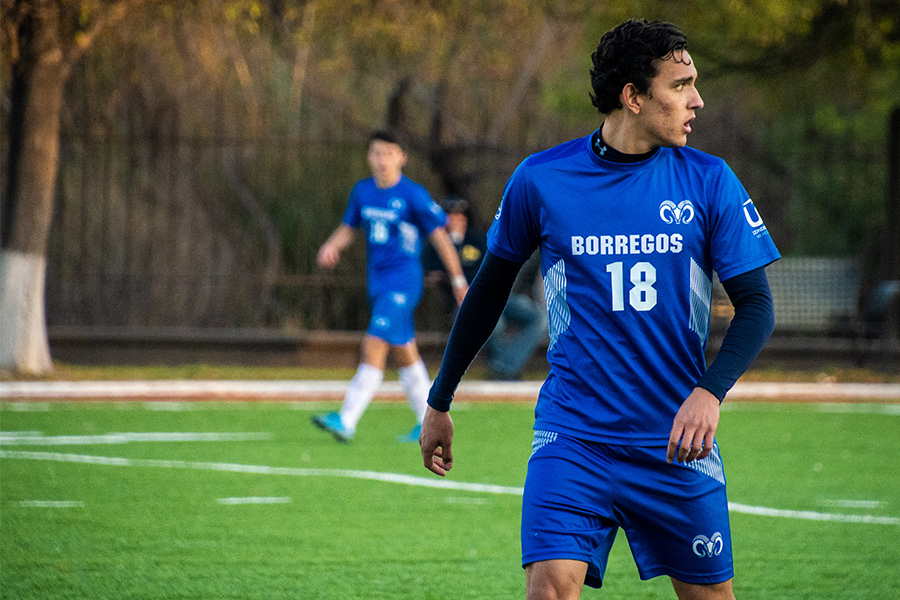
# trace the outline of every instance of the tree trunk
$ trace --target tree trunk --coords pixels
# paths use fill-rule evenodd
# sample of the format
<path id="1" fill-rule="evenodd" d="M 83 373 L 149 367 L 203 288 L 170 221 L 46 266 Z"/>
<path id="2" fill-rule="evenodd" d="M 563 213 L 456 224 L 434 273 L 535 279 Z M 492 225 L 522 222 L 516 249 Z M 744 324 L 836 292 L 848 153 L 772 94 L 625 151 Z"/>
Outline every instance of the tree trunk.
<path id="1" fill-rule="evenodd" d="M 52 217 L 58 166 L 60 117 L 65 81 L 69 72 L 58 31 L 59 9 L 54 2 L 39 2 L 19 27 L 20 58 L 13 66 L 12 95 L 15 104 L 11 111 L 8 182 L 3 210 L 2 238 L 0 247 L 0 367 L 28 373 L 43 373 L 52 370 L 47 336 L 44 306 L 44 289 L 47 245 Z"/>
<path id="2" fill-rule="evenodd" d="M 40 374 L 52 371 L 44 309 L 44 291 L 46 260 L 43 255 L 3 250 L 0 254 L 0 330 L 4 331 L 0 339 L 0 368 L 11 368 L 23 373 Z"/>

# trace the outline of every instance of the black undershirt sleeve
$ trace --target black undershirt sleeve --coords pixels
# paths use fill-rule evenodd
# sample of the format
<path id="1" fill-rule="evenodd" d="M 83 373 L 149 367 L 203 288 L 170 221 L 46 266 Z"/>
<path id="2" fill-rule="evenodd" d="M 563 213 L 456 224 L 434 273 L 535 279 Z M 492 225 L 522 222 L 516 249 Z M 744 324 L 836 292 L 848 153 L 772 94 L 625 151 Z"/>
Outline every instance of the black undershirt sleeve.
<path id="1" fill-rule="evenodd" d="M 713 393 L 721 402 L 728 391 L 759 355 L 774 330 L 775 323 L 773 303 L 764 267 L 761 267 L 725 280 L 722 284 L 730 300 L 734 306 L 735 312 L 716 357 L 705 373 L 698 381 L 696 385 Z"/>
<path id="2" fill-rule="evenodd" d="M 460 307 L 453 325 L 437 376 L 429 392 L 428 405 L 442 412 L 448 411 L 454 394 L 462 377 L 475 357 L 492 333 L 508 300 L 511 289 L 522 264 L 504 259 L 488 251 Z"/>

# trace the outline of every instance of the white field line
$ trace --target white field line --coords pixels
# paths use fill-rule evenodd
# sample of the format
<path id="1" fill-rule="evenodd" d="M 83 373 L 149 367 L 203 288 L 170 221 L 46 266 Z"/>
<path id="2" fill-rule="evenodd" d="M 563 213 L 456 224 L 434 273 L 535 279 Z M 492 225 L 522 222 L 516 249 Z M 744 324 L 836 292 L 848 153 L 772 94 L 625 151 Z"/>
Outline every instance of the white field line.
<path id="1" fill-rule="evenodd" d="M 57 501 L 35 500 L 26 500 L 18 502 L 19 506 L 24 507 L 49 508 L 84 508 L 84 503 L 80 501 Z"/>
<path id="2" fill-rule="evenodd" d="M 878 414 L 900 416 L 900 404 L 881 404 L 859 403 L 819 403 L 817 406 L 820 412 L 828 413 L 849 414 Z"/>
<path id="3" fill-rule="evenodd" d="M 756 401 L 727 400 L 721 406 L 721 412 L 734 412 L 765 411 L 774 409 L 779 410 L 787 406 L 802 407 L 822 413 L 843 414 L 860 414 L 892 416 L 900 416 L 900 403 L 891 403 L 866 401 L 856 402 L 849 398 L 841 402 L 831 397 L 829 402 L 816 401 L 785 403 L 775 399 L 768 399 L 762 402 Z"/>
<path id="4" fill-rule="evenodd" d="M 0 459 L 12 459 L 35 460 L 128 467 L 148 467 L 178 469 L 187 469 L 305 477 L 339 477 L 368 480 L 439 489 L 518 496 L 523 494 L 523 487 L 460 482 L 451 480 L 382 472 L 355 470 L 277 467 L 228 463 L 194 462 L 171 460 L 134 459 L 59 453 L 0 450 Z M 868 524 L 900 525 L 900 518 L 865 515 L 852 515 L 806 511 L 784 510 L 729 502 L 729 508 L 732 512 L 763 516 L 822 521 L 831 521 Z"/>
<path id="5" fill-rule="evenodd" d="M 229 498 L 218 498 L 217 503 L 224 505 L 235 505 L 258 504 L 284 504 L 292 502 L 290 497 L 231 497 Z"/>
<path id="6" fill-rule="evenodd" d="M 822 521 L 833 521 L 854 523 L 900 525 L 900 518 L 866 515 L 853 515 L 833 513 L 823 513 L 811 511 L 782 510 L 765 507 L 752 506 L 729 502 L 729 509 L 734 512 L 756 515 Z"/>
<path id="7" fill-rule="evenodd" d="M 33 413 L 42 412 L 50 412 L 51 408 L 51 403 L 47 402 L 31 401 L 24 402 L 11 402 L 2 404 L 4 408 L 13 412 Z M 0 395 L 0 401 L 5 398 L 1 393 Z"/>
<path id="8" fill-rule="evenodd" d="M 130 467 L 151 467 L 177 469 L 186 469 L 307 477 L 340 477 L 370 480 L 433 488 L 521 496 L 523 489 L 519 487 L 460 482 L 451 480 L 382 472 L 355 470 L 278 467 L 227 463 L 194 462 L 171 460 L 134 459 L 61 453 L 16 451 L 0 450 L 0 459 L 20 459 Z"/>
<path id="9" fill-rule="evenodd" d="M 841 499 L 822 499 L 818 503 L 827 506 L 840 508 L 861 509 L 879 509 L 884 507 L 886 503 L 878 500 L 863 500 Z"/>
<path id="10" fill-rule="evenodd" d="M 72 445 L 123 444 L 137 442 L 210 442 L 233 441 L 264 441 L 271 440 L 273 436 L 269 433 L 228 433 L 156 432 L 126 433 L 114 433 L 95 435 L 79 435 L 45 436 L 39 433 L 35 435 L 23 435 L 18 432 L 0 432 L 0 445 L 4 446 L 39 445 L 43 446 Z"/>
<path id="11" fill-rule="evenodd" d="M 172 400 L 181 398 L 200 399 L 233 398 L 284 399 L 315 399 L 344 397 L 349 381 L 245 381 L 160 380 L 156 381 L 46 381 L 42 382 L 26 381 L 0 382 L 0 399 L 14 400 L 67 399 L 133 399 Z M 900 402 L 900 384 L 760 382 L 738 382 L 728 394 L 728 399 L 778 399 L 789 398 L 809 401 L 867 399 Z M 506 398 L 535 399 L 543 382 L 537 381 L 507 382 L 463 381 L 457 392 L 457 398 Z M 404 394 L 398 381 L 388 381 L 383 384 L 378 393 L 379 398 L 403 398 Z"/>

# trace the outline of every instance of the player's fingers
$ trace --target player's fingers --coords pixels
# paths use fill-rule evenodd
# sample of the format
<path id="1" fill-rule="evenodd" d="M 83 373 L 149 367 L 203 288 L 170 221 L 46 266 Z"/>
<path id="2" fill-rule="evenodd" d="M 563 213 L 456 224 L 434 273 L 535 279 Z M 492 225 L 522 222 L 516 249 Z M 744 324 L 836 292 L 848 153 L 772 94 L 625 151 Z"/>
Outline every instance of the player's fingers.
<path id="1" fill-rule="evenodd" d="M 711 430 L 701 437 L 699 430 L 695 435 L 691 445 L 690 450 L 683 462 L 688 462 L 705 458 L 710 455 L 713 449 L 714 439 L 714 430 Z"/>
<path id="2" fill-rule="evenodd" d="M 442 477 L 446 476 L 446 468 L 441 458 L 435 457 L 429 469 L 429 470 L 438 475 Z"/>
<path id="3" fill-rule="evenodd" d="M 703 442 L 702 438 L 692 440 L 692 443 L 683 462 L 689 462 L 698 459 L 703 450 Z"/>
<path id="4" fill-rule="evenodd" d="M 686 435 L 682 438 L 677 454 L 677 461 L 682 463 L 686 461 L 691 449 L 691 439 Z"/>
<path id="5" fill-rule="evenodd" d="M 679 462 L 688 462 L 694 458 L 699 450 L 702 443 L 702 439 L 696 439 L 695 431 L 691 429 L 686 429 L 682 437 L 677 456 Z M 696 443 L 697 448 L 694 447 Z"/>
<path id="6" fill-rule="evenodd" d="M 437 454 L 439 457 L 439 450 L 434 446 L 429 444 L 420 438 L 420 448 L 423 459 L 424 465 L 425 467 L 430 469 L 434 458 Z"/>
<path id="7" fill-rule="evenodd" d="M 441 448 L 436 448 L 433 452 L 426 456 L 424 462 L 426 468 L 439 476 L 445 476 L 446 470 L 441 455 Z"/>
<path id="8" fill-rule="evenodd" d="M 338 260 L 339 254 L 330 247 L 328 246 L 323 246 L 320 250 L 317 256 L 317 261 L 319 266 L 330 269 L 334 267 Z"/>
<path id="9" fill-rule="evenodd" d="M 701 459 L 705 458 L 710 455 L 713 449 L 714 439 L 714 433 L 710 433 L 703 439 L 703 447 L 702 451 L 698 454 L 697 459 Z"/>
<path id="10" fill-rule="evenodd" d="M 668 463 L 672 463 L 675 458 L 682 435 L 682 432 L 681 428 L 673 427 L 669 440 L 667 450 L 667 456 L 666 458 Z"/>
<path id="11" fill-rule="evenodd" d="M 446 470 L 450 470 L 452 468 L 453 462 L 451 447 L 451 443 L 448 442 L 442 445 L 440 449 L 441 453 L 441 458 L 443 466 Z"/>

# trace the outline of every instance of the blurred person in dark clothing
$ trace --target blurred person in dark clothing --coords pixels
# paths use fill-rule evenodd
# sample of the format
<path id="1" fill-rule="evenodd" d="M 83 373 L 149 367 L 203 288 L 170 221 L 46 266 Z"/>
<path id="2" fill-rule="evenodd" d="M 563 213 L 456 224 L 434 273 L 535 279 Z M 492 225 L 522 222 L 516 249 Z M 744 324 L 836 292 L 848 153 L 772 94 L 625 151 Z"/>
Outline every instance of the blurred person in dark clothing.
<path id="1" fill-rule="evenodd" d="M 533 353 L 547 332 L 547 321 L 542 282 L 538 276 L 541 256 L 537 252 L 534 257 L 523 266 L 504 310 L 492 335 L 485 346 L 489 367 L 489 378 L 499 380 L 517 380 Z M 461 197 L 450 195 L 442 201 L 441 206 L 447 215 L 447 232 L 456 249 L 463 272 L 469 282 L 473 280 L 480 266 L 486 250 L 486 233 L 477 226 L 469 202 Z M 427 281 L 438 285 L 445 300 L 450 326 L 458 308 L 444 265 L 433 248 L 427 247 L 423 252 L 423 262 Z"/>

